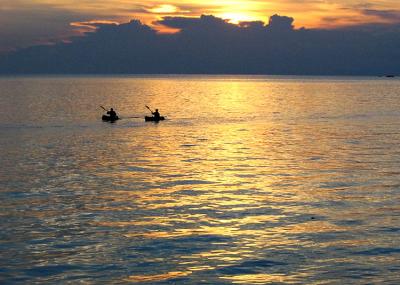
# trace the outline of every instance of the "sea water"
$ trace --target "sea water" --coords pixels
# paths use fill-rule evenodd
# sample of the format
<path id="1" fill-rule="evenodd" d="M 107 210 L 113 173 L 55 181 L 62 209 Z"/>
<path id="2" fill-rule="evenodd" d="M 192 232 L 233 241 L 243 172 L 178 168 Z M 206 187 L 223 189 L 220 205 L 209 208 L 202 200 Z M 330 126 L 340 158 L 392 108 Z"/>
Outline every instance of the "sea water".
<path id="1" fill-rule="evenodd" d="M 78 77 L 5 77 L 0 79 L 0 284 L 43 284 L 234 284 L 400 284 L 400 80 L 395 78 L 224 76 L 119 76 Z M 103 111 L 100 107 L 114 108 L 122 119 L 114 123 L 101 122 Z M 167 120 L 159 123 L 145 123 L 143 117 L 150 114 L 146 105 L 166 116 Z"/>

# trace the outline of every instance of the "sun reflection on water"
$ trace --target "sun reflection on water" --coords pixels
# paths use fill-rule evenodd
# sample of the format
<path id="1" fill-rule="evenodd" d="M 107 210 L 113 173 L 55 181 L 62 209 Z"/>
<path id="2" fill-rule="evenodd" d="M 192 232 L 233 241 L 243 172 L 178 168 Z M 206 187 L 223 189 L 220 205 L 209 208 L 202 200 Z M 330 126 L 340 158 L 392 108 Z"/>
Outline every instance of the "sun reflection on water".
<path id="1" fill-rule="evenodd" d="M 178 253 L 173 256 L 173 261 L 183 270 L 163 274 L 130 276 L 129 280 L 135 282 L 170 280 L 199 272 L 227 271 L 218 278 L 237 284 L 268 284 L 272 282 L 295 283 L 307 277 L 303 269 L 297 268 L 290 274 L 256 272 L 252 274 L 229 274 L 228 268 L 239 268 L 249 260 L 266 258 L 260 249 L 273 249 L 289 253 L 314 248 L 317 242 L 322 248 L 331 246 L 350 247 L 363 245 L 362 240 L 349 237 L 345 233 L 354 230 L 352 225 L 341 225 L 331 218 L 331 209 L 322 206 L 327 199 L 341 203 L 347 199 L 359 200 L 363 198 L 352 195 L 347 197 L 343 196 L 343 190 L 357 186 L 353 176 L 342 173 L 347 169 L 364 169 L 354 161 L 342 155 L 344 149 L 336 150 L 336 144 L 324 136 L 333 130 L 324 130 L 318 122 L 313 126 L 304 126 L 301 121 L 290 127 L 275 123 L 256 123 L 252 126 L 240 124 L 202 126 L 201 131 L 191 130 L 189 136 L 180 134 L 173 125 L 157 130 L 154 138 L 159 138 L 160 145 L 156 148 L 143 142 L 142 149 L 135 149 L 136 142 L 127 142 L 124 147 L 135 150 L 135 161 L 118 174 L 119 178 L 133 182 L 130 191 L 117 189 L 104 194 L 103 199 L 114 206 L 93 208 L 97 211 L 132 211 L 140 213 L 131 220 L 103 220 L 93 224 L 97 226 L 122 229 L 124 237 L 131 240 L 163 241 L 170 242 L 176 239 L 211 240 L 208 244 L 209 249 L 202 248 L 192 253 Z M 316 241 L 313 236 L 330 236 L 336 233 L 345 237 L 334 241 Z M 136 178 L 145 181 L 147 186 L 136 189 Z M 286 266 L 282 259 L 272 258 L 272 262 L 277 262 L 277 266 Z M 333 189 L 326 192 L 315 189 Z M 284 132 L 285 144 L 281 137 Z M 147 155 L 156 151 L 155 155 Z M 311 251 L 310 256 L 316 255 Z"/>
<path id="2" fill-rule="evenodd" d="M 2 162 L 7 170 L 0 173 L 6 180 L 5 197 L 0 213 L 3 221 L 2 234 L 15 243 L 1 243 L 5 256 L 13 256 L 16 265 L 6 265 L 7 275 L 18 269 L 25 280 L 44 283 L 88 277 L 89 283 L 95 278 L 101 283 L 126 282 L 159 284 L 172 283 L 197 284 L 204 280 L 210 284 L 321 283 L 335 283 L 337 276 L 352 281 L 368 275 L 372 283 L 379 283 L 396 270 L 395 261 L 398 256 L 398 228 L 400 213 L 398 189 L 399 173 L 399 120 L 396 111 L 400 105 L 394 92 L 385 104 L 375 97 L 382 89 L 377 82 L 339 82 L 319 80 L 304 82 L 298 80 L 223 78 L 173 78 L 142 79 L 73 79 L 67 90 L 60 89 L 60 98 L 56 105 L 68 104 L 68 110 L 75 109 L 61 98 L 96 85 L 96 90 L 79 99 L 84 107 L 96 101 L 119 102 L 118 111 L 127 116 L 144 108 L 143 102 L 159 107 L 171 119 L 158 124 L 146 124 L 138 119 L 125 119 L 112 125 L 97 123 L 98 113 L 89 114 L 84 126 L 71 114 L 72 121 L 60 128 L 46 125 L 48 121 L 32 115 L 25 119 L 31 124 L 42 124 L 40 128 L 8 131 L 9 136 L 0 137 L 6 150 Z M 31 103 L 34 109 L 43 103 L 52 115 L 57 114 L 54 100 L 44 100 L 40 95 L 46 91 L 37 86 L 39 94 Z M 24 112 L 19 112 L 15 120 L 24 121 Z M 56 78 L 47 82 L 53 87 L 60 79 Z M 20 106 L 27 100 L 24 92 Z M 124 94 L 112 98 L 108 94 Z"/>
<path id="3" fill-rule="evenodd" d="M 153 282 L 164 281 L 170 279 L 179 277 L 183 277 L 191 274 L 191 271 L 184 272 L 174 271 L 173 272 L 169 272 L 164 274 L 152 275 L 135 275 L 129 276 L 129 277 L 126 281 L 134 283 L 149 282 Z"/>

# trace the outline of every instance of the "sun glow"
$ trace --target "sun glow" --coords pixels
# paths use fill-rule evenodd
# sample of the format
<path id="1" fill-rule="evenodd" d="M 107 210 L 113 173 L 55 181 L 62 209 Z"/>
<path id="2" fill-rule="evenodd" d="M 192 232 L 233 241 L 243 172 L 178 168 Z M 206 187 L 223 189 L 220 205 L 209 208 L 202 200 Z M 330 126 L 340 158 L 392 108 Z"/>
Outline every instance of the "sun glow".
<path id="1" fill-rule="evenodd" d="M 217 14 L 217 16 L 227 20 L 231 23 L 238 24 L 241 22 L 251 21 L 255 21 L 260 19 L 259 18 L 245 13 L 237 12 L 225 12 L 227 13 Z"/>
<path id="2" fill-rule="evenodd" d="M 148 10 L 149 11 L 153 13 L 159 14 L 163 14 L 174 13 L 178 11 L 178 8 L 175 6 L 167 4 L 164 4 Z"/>

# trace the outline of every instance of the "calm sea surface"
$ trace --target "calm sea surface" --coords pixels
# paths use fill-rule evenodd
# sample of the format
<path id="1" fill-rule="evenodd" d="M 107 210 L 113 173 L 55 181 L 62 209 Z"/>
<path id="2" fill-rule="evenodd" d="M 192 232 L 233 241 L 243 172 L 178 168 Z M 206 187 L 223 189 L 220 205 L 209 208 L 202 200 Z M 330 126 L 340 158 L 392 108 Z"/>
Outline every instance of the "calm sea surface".
<path id="1" fill-rule="evenodd" d="M 302 77 L 169 76 L 144 77 L 32 77 L 0 78 L 0 284 L 123 284 L 127 283 L 152 284 L 400 284 L 400 80 L 379 78 Z M 101 122 L 101 106 L 114 107 L 122 119 L 113 124 Z M 142 117 L 149 114 L 145 104 L 157 109 L 169 119 L 159 123 L 145 123 Z"/>

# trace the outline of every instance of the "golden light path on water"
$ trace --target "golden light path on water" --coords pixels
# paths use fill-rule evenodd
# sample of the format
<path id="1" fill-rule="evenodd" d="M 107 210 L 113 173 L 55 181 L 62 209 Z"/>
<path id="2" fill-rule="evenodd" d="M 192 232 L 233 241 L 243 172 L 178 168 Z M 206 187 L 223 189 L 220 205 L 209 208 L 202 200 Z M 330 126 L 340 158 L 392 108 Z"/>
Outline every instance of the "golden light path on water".
<path id="1" fill-rule="evenodd" d="M 200 142 L 188 144 L 186 135 L 174 143 L 184 148 L 182 152 L 168 146 L 162 147 L 166 153 L 158 153 L 159 158 L 152 162 L 156 165 L 167 165 L 166 176 L 177 179 L 182 178 L 180 182 L 164 183 L 165 179 L 151 172 L 145 180 L 160 186 L 144 193 L 128 193 L 124 191 L 113 191 L 102 198 L 117 204 L 126 204 L 126 201 L 134 201 L 135 206 L 121 209 L 126 210 L 142 207 L 147 211 L 159 211 L 162 215 L 140 220 L 129 221 L 101 222 L 95 226 L 123 227 L 131 227 L 135 230 L 124 233 L 127 238 L 155 239 L 166 239 L 179 237 L 208 236 L 223 236 L 235 238 L 235 245 L 224 250 L 208 250 L 190 255 L 182 254 L 179 258 L 182 271 L 169 273 L 164 275 L 146 275 L 129 277 L 130 281 L 156 280 L 172 278 L 200 270 L 212 270 L 216 267 L 225 267 L 249 258 L 257 259 L 259 248 L 302 245 L 311 246 L 310 241 L 291 240 L 287 236 L 312 232 L 345 232 L 349 227 L 337 226 L 327 221 L 306 220 L 299 224 L 269 227 L 263 227 L 267 224 L 273 224 L 304 210 L 301 201 L 310 199 L 306 193 L 291 193 L 285 189 L 285 180 L 291 180 L 295 177 L 301 178 L 301 173 L 307 165 L 295 165 L 296 160 L 303 161 L 305 157 L 311 157 L 316 154 L 308 154 L 296 149 L 297 144 L 293 143 L 279 152 L 274 150 L 281 147 L 279 142 L 265 142 L 266 134 L 253 133 L 260 130 L 216 126 L 212 126 L 206 130 L 202 129 L 198 134 L 193 133 L 191 138 L 200 138 Z M 264 284 L 268 282 L 291 282 L 292 276 L 260 274 L 220 276 L 224 279 L 232 279 L 235 283 L 254 284 Z M 206 211 L 216 211 L 227 216 L 218 218 L 208 216 Z M 170 209 L 189 209 L 200 214 L 177 213 Z M 293 170 L 288 171 L 286 162 L 293 159 Z M 284 178 L 280 177 L 276 170 L 285 168 Z M 131 179 L 132 173 L 127 172 L 120 178 Z M 270 207 L 269 214 L 263 214 L 266 204 Z M 314 179 L 319 180 L 320 176 L 316 175 L 302 180 Z M 148 230 L 149 227 L 156 226 L 164 230 Z M 309 214 L 314 215 L 323 215 L 313 209 Z M 172 135 L 156 133 L 161 138 Z M 187 195 L 184 191 L 192 191 L 194 195 Z M 139 161 L 148 156 L 144 153 L 144 157 L 136 157 Z M 330 167 L 342 167 L 333 163 Z M 316 166 L 311 162 L 311 170 Z M 244 140 L 242 132 L 247 133 Z M 313 144 L 320 143 L 317 138 Z M 209 262 L 217 265 L 210 267 Z M 243 211 L 250 215 L 241 215 Z M 268 166 L 264 158 L 268 158 Z"/>
<path id="2" fill-rule="evenodd" d="M 9 136 L 2 141 L 9 154 L 4 161 L 9 172 L 19 179 L 17 185 L 27 193 L 21 201 L 8 196 L 9 203 L 3 207 L 2 217 L 17 217 L 18 232 L 8 229 L 21 243 L 28 243 L 25 253 L 34 268 L 45 264 L 79 266 L 63 273 L 32 279 L 38 281 L 73 280 L 75 272 L 85 272 L 86 279 L 114 283 L 183 284 L 300 284 L 334 284 L 340 279 L 349 284 L 390 282 L 396 281 L 396 260 L 399 256 L 397 232 L 400 214 L 398 187 L 400 157 L 398 109 L 400 105 L 397 95 L 400 88 L 399 82 L 375 79 L 240 77 L 78 78 L 25 79 L 15 89 L 25 90 L 23 85 L 30 86 L 34 94 L 19 93 L 13 98 L 23 97 L 18 107 L 23 111 L 28 101 L 30 109 L 38 110 L 32 117 L 30 127 L 41 126 L 33 131 L 23 124 L 30 112 L 20 112 L 14 121 L 16 125 L 8 126 Z M 95 109 L 77 120 L 75 114 L 81 114 L 94 102 L 115 107 L 123 119 L 114 124 L 98 123 L 99 110 Z M 146 124 L 135 116 L 145 114 L 144 104 L 159 108 L 169 119 L 158 124 Z M 57 106 L 61 106 L 66 116 L 49 125 L 60 111 Z M 14 104 L 8 103 L 7 107 L 12 113 Z M 8 187 L 15 190 L 15 185 L 9 182 Z M 16 84 L 12 80 L 2 84 Z M 13 144 L 16 138 L 21 145 Z"/>

